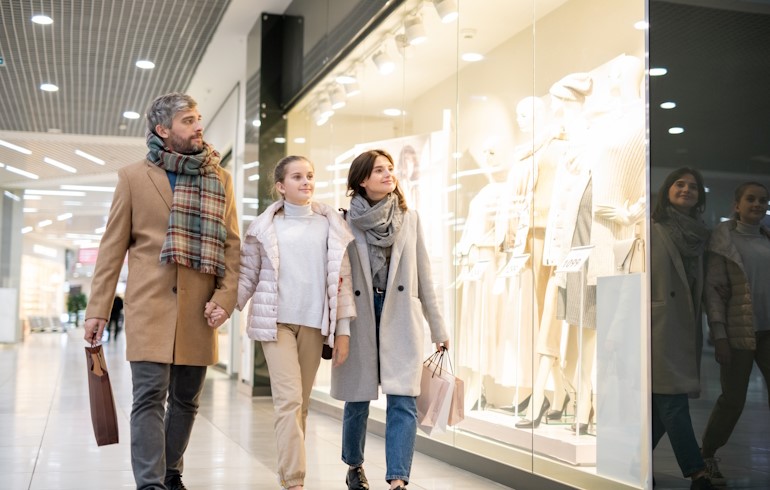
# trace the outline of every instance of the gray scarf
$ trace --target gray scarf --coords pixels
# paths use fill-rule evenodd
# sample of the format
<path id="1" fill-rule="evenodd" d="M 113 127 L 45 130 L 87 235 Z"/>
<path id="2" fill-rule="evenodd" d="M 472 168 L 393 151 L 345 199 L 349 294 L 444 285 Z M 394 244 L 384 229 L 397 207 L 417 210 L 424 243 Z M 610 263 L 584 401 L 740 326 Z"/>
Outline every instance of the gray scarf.
<path id="1" fill-rule="evenodd" d="M 392 246 L 396 235 L 400 229 L 403 221 L 403 211 L 398 205 L 398 198 L 392 193 L 372 207 L 364 197 L 356 195 L 352 198 L 350 206 L 350 218 L 353 225 L 365 232 L 373 281 L 378 274 L 384 274 L 382 284 L 386 282 L 387 274 L 386 263 L 387 265 L 386 250 Z"/>
<path id="2" fill-rule="evenodd" d="M 669 236 L 676 246 L 680 254 L 682 260 L 685 267 L 685 271 L 691 283 L 694 281 L 698 265 L 698 261 L 704 252 L 706 241 L 709 239 L 710 231 L 703 222 L 678 211 L 672 207 L 668 207 L 665 220 L 660 222 L 668 232 Z"/>

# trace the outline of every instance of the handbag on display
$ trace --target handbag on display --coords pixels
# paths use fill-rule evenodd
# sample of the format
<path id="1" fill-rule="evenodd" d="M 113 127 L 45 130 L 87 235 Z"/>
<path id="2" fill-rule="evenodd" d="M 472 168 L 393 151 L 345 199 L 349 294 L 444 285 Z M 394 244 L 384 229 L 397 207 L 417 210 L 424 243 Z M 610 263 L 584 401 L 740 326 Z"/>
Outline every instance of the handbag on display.
<path id="1" fill-rule="evenodd" d="M 616 241 L 613 247 L 615 266 L 618 273 L 627 274 L 645 272 L 646 253 L 644 240 L 641 236 L 641 225 L 637 223 L 635 230 L 635 235 L 633 238 Z"/>
<path id="2" fill-rule="evenodd" d="M 117 416 L 111 384 L 101 344 L 85 347 L 91 416 L 97 445 L 101 446 L 119 443 Z"/>

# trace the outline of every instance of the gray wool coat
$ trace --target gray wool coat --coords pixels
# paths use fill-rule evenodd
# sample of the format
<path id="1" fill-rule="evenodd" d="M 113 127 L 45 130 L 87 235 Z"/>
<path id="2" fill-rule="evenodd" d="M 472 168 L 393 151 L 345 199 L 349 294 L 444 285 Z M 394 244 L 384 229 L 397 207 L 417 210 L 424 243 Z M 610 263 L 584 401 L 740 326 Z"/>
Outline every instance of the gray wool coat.
<path id="1" fill-rule="evenodd" d="M 347 247 L 351 265 L 354 299 L 357 315 L 350 325 L 350 352 L 345 364 L 332 369 L 331 396 L 343 401 L 370 401 L 378 398 L 378 365 L 382 390 L 385 395 L 419 396 L 422 361 L 429 354 L 424 351 L 425 320 L 429 326 L 431 342 L 442 342 L 449 339 L 433 284 L 428 256 L 417 211 L 408 210 L 392 247 L 387 284 L 380 325 L 380 343 L 379 354 L 377 349 L 373 297 L 372 275 L 364 232 L 350 224 L 355 238 Z"/>
<path id="2" fill-rule="evenodd" d="M 702 303 L 704 279 L 703 256 L 699 260 L 694 287 L 691 289 L 686 278 L 685 270 L 679 251 L 663 226 L 654 222 L 651 229 L 651 274 L 651 322 L 652 392 L 658 394 L 688 394 L 696 397 L 700 391 L 700 365 L 703 338 L 702 329 Z"/>

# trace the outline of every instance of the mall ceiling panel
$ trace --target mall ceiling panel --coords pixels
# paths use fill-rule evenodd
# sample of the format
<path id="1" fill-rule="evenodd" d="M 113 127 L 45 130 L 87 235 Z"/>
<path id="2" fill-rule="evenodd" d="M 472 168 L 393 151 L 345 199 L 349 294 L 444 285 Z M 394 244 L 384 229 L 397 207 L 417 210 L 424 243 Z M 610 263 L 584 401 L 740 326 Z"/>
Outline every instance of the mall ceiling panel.
<path id="1" fill-rule="evenodd" d="M 122 115 L 128 110 L 142 115 L 154 95 L 186 89 L 228 5 L 230 0 L 46 0 L 15 0 L 0 2 L 0 87 L 0 131 L 10 131 L 142 137 L 145 130 L 142 118 L 131 120 Z M 31 18 L 42 13 L 54 21 L 46 25 L 34 23 Z M 143 69 L 136 66 L 138 60 L 149 60 L 156 66 L 152 69 Z M 44 84 L 54 84 L 59 90 L 49 92 L 40 88 Z"/>

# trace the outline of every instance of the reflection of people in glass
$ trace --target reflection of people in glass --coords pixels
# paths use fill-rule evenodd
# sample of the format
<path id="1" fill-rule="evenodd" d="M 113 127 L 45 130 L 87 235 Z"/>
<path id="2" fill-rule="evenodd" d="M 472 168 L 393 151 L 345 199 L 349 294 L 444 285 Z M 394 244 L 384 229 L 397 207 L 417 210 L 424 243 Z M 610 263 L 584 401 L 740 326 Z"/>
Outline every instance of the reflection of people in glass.
<path id="1" fill-rule="evenodd" d="M 770 230 L 761 223 L 768 209 L 768 188 L 758 182 L 747 182 L 737 187 L 734 197 L 735 212 L 732 219 L 716 226 L 709 243 L 708 268 L 705 298 L 711 334 L 714 339 L 716 360 L 720 365 L 720 376 L 722 391 L 714 407 L 703 435 L 702 454 L 706 462 L 713 483 L 724 483 L 725 479 L 719 470 L 714 456 L 718 448 L 726 444 L 742 412 L 754 362 L 759 367 L 767 386 L 770 381 L 770 277 L 767 266 L 770 261 Z"/>
<path id="2" fill-rule="evenodd" d="M 416 209 L 419 207 L 419 196 L 418 189 L 420 173 L 419 157 L 416 150 L 410 145 L 405 145 L 400 152 L 396 172 L 396 176 L 410 206 Z"/>
<path id="3" fill-rule="evenodd" d="M 651 243 L 651 332 L 652 376 L 652 445 L 654 449 L 664 434 L 668 433 L 670 442 L 683 475 L 692 479 L 691 489 L 708 489 L 713 488 L 706 474 L 706 468 L 694 433 L 690 415 L 688 397 L 700 392 L 700 362 L 702 342 L 701 315 L 701 301 L 704 279 L 703 261 L 705 244 L 710 234 L 700 217 L 705 205 L 705 190 L 703 180 L 699 172 L 688 168 L 679 168 L 667 177 L 660 189 L 652 216 Z"/>

